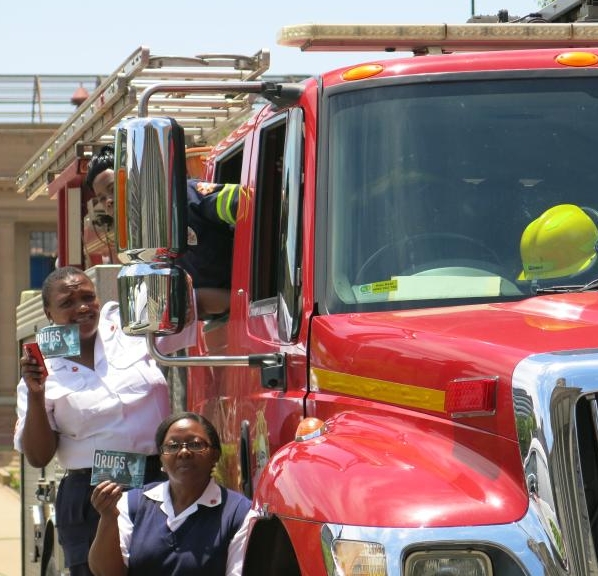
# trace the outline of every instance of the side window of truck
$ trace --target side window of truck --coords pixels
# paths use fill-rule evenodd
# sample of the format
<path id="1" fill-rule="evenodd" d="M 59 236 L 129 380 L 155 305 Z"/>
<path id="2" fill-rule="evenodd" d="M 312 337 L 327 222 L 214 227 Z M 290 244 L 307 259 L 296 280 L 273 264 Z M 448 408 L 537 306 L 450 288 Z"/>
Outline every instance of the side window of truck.
<path id="1" fill-rule="evenodd" d="M 259 162 L 256 194 L 252 284 L 252 302 L 259 304 L 251 307 L 253 313 L 265 313 L 273 310 L 275 305 L 279 305 L 278 313 L 279 333 L 283 340 L 289 340 L 296 336 L 300 300 L 301 226 L 303 145 L 303 115 L 301 109 L 292 109 L 287 113 L 274 119 L 262 128 L 259 149 Z"/>
<path id="2" fill-rule="evenodd" d="M 218 160 L 215 169 L 215 177 L 213 181 L 219 183 L 241 183 L 241 177 L 242 167 L 244 148 L 241 144 L 228 151 L 225 157 Z"/>
<path id="3" fill-rule="evenodd" d="M 259 168 L 256 193 L 256 204 L 254 238 L 254 260 L 252 284 L 252 301 L 260 301 L 276 297 L 277 293 L 278 257 L 280 250 L 280 219 L 282 176 L 282 164 L 286 131 L 286 114 L 262 129 L 259 148 Z"/>

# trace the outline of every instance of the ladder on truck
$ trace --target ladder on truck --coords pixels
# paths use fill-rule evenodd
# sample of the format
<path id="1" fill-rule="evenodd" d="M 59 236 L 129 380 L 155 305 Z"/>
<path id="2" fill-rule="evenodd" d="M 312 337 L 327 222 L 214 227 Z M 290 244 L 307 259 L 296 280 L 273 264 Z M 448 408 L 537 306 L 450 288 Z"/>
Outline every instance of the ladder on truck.
<path id="1" fill-rule="evenodd" d="M 270 55 L 268 50 L 262 50 L 251 56 L 220 54 L 209 54 L 190 57 L 162 56 L 152 55 L 149 48 L 142 46 L 134 52 L 109 76 L 98 87 L 44 145 L 30 159 L 17 175 L 17 192 L 25 194 L 28 200 L 48 194 L 48 185 L 72 163 L 83 155 L 82 150 L 95 148 L 113 141 L 113 131 L 121 119 L 137 115 L 139 99 L 146 88 L 161 82 L 196 80 L 243 82 L 257 79 L 269 69 Z M 254 98 L 252 94 L 197 94 L 181 93 L 152 98 L 146 116 L 171 116 L 184 127 L 188 145 L 199 146 L 214 142 L 230 127 L 241 122 L 252 109 Z"/>

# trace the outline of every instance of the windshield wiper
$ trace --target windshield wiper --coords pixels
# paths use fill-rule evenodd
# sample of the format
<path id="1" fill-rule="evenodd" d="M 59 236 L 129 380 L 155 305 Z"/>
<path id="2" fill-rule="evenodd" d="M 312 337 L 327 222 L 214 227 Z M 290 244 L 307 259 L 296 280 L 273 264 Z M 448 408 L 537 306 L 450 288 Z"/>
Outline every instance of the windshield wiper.
<path id="1" fill-rule="evenodd" d="M 535 290 L 532 289 L 535 294 L 547 294 L 568 293 L 589 291 L 598 289 L 598 279 L 595 279 L 583 285 L 564 285 L 560 286 L 558 285 L 547 287 L 536 287 Z"/>

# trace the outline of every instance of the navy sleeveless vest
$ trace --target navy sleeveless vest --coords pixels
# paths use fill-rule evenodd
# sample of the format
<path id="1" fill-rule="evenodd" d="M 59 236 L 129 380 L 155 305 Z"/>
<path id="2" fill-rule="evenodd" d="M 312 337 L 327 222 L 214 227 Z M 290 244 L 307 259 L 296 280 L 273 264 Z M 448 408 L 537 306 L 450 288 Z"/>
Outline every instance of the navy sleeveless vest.
<path id="1" fill-rule="evenodd" d="M 220 505 L 215 507 L 199 506 L 176 531 L 172 532 L 166 524 L 166 517 L 160 508 L 161 503 L 148 498 L 142 494 L 149 486 L 128 491 L 129 513 L 134 526 L 131 540 L 128 576 L 165 576 L 205 575 L 214 576 L 225 575 L 229 543 L 241 526 L 251 506 L 250 501 L 243 495 L 221 487 L 222 501 Z"/>

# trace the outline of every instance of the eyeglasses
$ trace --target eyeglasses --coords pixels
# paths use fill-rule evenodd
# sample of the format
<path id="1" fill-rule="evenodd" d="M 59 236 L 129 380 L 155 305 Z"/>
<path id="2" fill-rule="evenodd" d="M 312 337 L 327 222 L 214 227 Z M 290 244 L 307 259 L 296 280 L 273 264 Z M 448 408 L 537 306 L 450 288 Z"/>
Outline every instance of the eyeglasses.
<path id="1" fill-rule="evenodd" d="M 172 442 L 165 444 L 163 444 L 160 448 L 161 453 L 166 455 L 173 454 L 177 453 L 184 448 L 194 453 L 201 453 L 206 451 L 213 446 L 205 441 L 199 440 L 201 441 L 197 441 L 183 442 L 182 443 L 176 442 Z"/>

